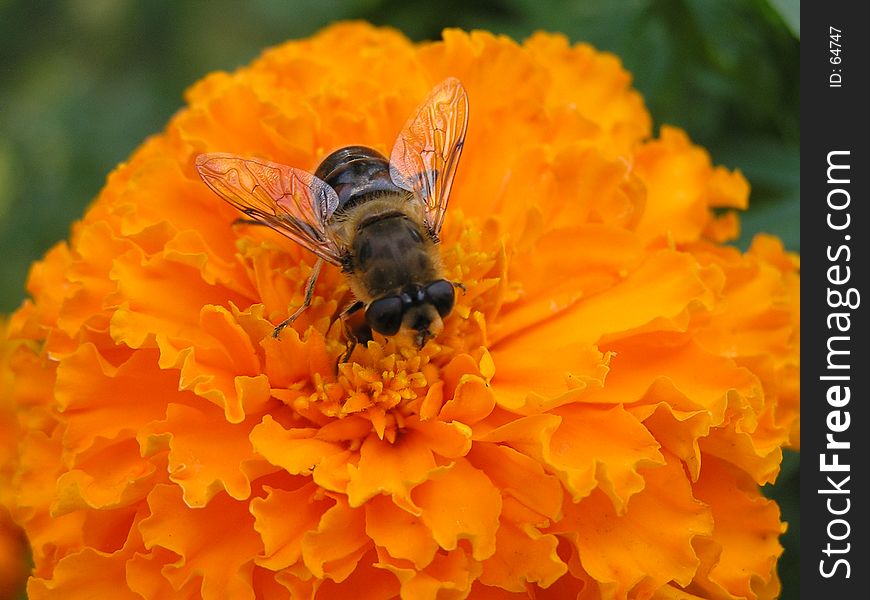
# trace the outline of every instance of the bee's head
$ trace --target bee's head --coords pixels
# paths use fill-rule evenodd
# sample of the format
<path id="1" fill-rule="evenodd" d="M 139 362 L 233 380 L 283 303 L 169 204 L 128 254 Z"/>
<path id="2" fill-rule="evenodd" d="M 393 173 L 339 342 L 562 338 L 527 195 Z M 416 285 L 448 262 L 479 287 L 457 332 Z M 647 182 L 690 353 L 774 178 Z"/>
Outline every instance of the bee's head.
<path id="1" fill-rule="evenodd" d="M 400 330 L 406 330 L 413 334 L 416 346 L 420 349 L 430 339 L 436 336 L 443 328 L 443 319 L 451 312 L 455 299 L 454 285 L 447 280 L 439 279 L 424 286 L 414 285 L 406 286 L 400 293 L 379 298 L 368 305 L 365 314 L 368 325 L 374 330 L 386 336 L 396 335 Z"/>

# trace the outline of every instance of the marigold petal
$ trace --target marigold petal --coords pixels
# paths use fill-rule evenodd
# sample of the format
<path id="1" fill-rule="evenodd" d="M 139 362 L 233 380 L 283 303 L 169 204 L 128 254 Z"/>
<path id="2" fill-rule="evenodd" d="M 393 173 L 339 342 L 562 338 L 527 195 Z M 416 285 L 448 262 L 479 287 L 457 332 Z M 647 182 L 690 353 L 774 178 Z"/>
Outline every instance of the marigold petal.
<path id="1" fill-rule="evenodd" d="M 629 499 L 644 487 L 646 478 L 638 472 L 639 468 L 662 464 L 664 460 L 658 449 L 659 444 L 640 423 L 620 406 L 605 410 L 597 410 L 579 405 L 558 409 L 563 420 L 552 436 L 546 456 L 547 463 L 563 477 L 572 493 L 575 502 L 581 498 L 588 484 L 584 481 L 593 476 L 598 485 L 611 499 L 618 514 L 623 512 Z"/>
<path id="2" fill-rule="evenodd" d="M 558 202 L 539 203 L 536 207 L 543 212 L 543 224 L 546 230 L 576 229 L 584 233 L 583 223 L 610 225 L 626 229 L 633 230 L 642 217 L 647 203 L 642 183 L 631 171 L 623 156 L 604 156 L 601 148 L 590 148 L 581 143 L 570 143 L 556 152 L 551 164 L 553 184 L 552 192 L 558 197 L 573 196 L 576 200 L 570 203 Z M 637 243 L 632 241 L 629 248 Z"/>
<path id="3" fill-rule="evenodd" d="M 472 446 L 472 430 L 463 423 L 457 421 L 451 422 L 439 421 L 423 421 L 413 416 L 406 421 L 406 426 L 408 430 L 420 435 L 428 446 L 436 456 L 449 459 L 454 459 L 467 454 Z"/>
<path id="4" fill-rule="evenodd" d="M 10 398 L 15 400 L 19 409 L 17 416 L 18 424 L 23 432 L 37 431 L 52 435 L 57 423 L 56 413 L 51 409 L 47 398 L 52 398 L 53 389 L 56 384 L 56 372 L 57 362 L 45 360 L 31 345 L 30 341 L 11 342 L 12 348 L 4 348 L 1 357 L 7 360 L 11 376 L 8 383 Z M 10 422 L 10 428 L 14 423 Z M 9 438 L 10 442 L 15 438 Z"/>
<path id="5" fill-rule="evenodd" d="M 198 577 L 190 577 L 181 587 L 176 589 L 164 575 L 163 568 L 170 568 L 179 561 L 179 554 L 158 546 L 148 551 L 137 552 L 126 562 L 127 582 L 130 590 L 149 600 L 174 600 L 178 598 L 194 598 L 202 596 L 201 588 L 202 580 Z"/>
<path id="6" fill-rule="evenodd" d="M 458 355 L 444 369 L 442 373 L 446 387 L 445 392 L 452 397 L 444 403 L 439 416 L 442 420 L 451 421 L 459 421 L 466 424 L 473 424 L 488 416 L 495 406 L 496 402 L 489 384 L 488 379 L 476 374 L 479 370 L 479 364 L 468 355 Z M 468 364 L 456 367 L 463 357 L 467 358 Z M 491 357 L 486 353 L 486 360 L 491 362 Z"/>
<path id="7" fill-rule="evenodd" d="M 12 514 L 16 521 L 25 527 L 34 562 L 33 576 L 50 579 L 53 567 L 62 556 L 82 549 L 84 513 L 79 511 L 56 517 L 49 516 L 49 508 L 56 499 L 57 480 L 63 473 L 62 465 L 58 459 L 62 448 L 58 434 L 54 439 L 39 431 L 33 431 L 21 440 L 19 451 L 19 471 L 16 477 L 17 489 Z"/>
<path id="8" fill-rule="evenodd" d="M 398 506 L 386 496 L 378 496 L 365 504 L 366 532 L 375 544 L 388 552 L 391 557 L 411 561 L 418 570 L 430 564 L 439 548 L 430 531 L 419 516 L 412 514 Z"/>
<path id="9" fill-rule="evenodd" d="M 701 596 L 700 596 L 687 592 L 678 586 L 674 585 L 666 585 L 656 589 L 650 599 L 651 600 L 707 600 Z"/>
<path id="10" fill-rule="evenodd" d="M 328 422 L 319 428 L 315 434 L 317 439 L 330 442 L 346 442 L 355 441 L 365 437 L 371 430 L 371 423 L 364 417 L 360 415 L 350 415 L 339 419 Z"/>
<path id="11" fill-rule="evenodd" d="M 498 529 L 496 541 L 497 552 L 483 563 L 483 570 L 479 581 L 485 585 L 496 586 L 508 591 L 519 592 L 526 590 L 529 583 L 534 583 L 546 588 L 567 572 L 567 567 L 558 556 L 556 549 L 559 542 L 555 536 L 541 533 L 532 527 L 520 527 L 513 523 L 504 521 Z"/>
<path id="12" fill-rule="evenodd" d="M 235 389 L 235 393 L 238 403 L 238 409 L 232 413 L 234 419 L 228 422 L 236 422 L 234 414 L 245 415 L 254 415 L 261 414 L 277 403 L 271 394 L 270 381 L 264 373 L 253 377 L 243 376 L 236 376 L 233 381 Z"/>
<path id="13" fill-rule="evenodd" d="M 254 528 L 261 536 L 264 546 L 264 555 L 256 559 L 256 563 L 274 571 L 278 571 L 296 564 L 301 558 L 303 537 L 307 532 L 316 530 L 323 515 L 335 503 L 329 499 L 318 497 L 317 488 L 314 484 L 308 483 L 294 490 L 286 490 L 263 487 L 267 495 L 263 498 L 255 498 L 251 501 L 250 510 L 255 519 Z"/>
<path id="14" fill-rule="evenodd" d="M 259 566 L 255 566 L 252 576 L 253 586 L 258 600 L 286 600 L 289 588 L 284 583 L 288 571 L 282 571 L 276 572 Z M 305 597 L 305 592 L 290 597 Z M 309 589 L 307 595 L 311 597 L 311 590 Z M 308 581 L 313 582 L 313 578 Z"/>
<path id="15" fill-rule="evenodd" d="M 779 472 L 782 459 L 782 446 L 787 439 L 788 433 L 774 423 L 775 418 L 770 406 L 758 416 L 742 405 L 742 398 L 738 397 L 732 401 L 736 408 L 731 411 L 722 427 L 712 430 L 709 435 L 700 441 L 700 447 L 703 453 L 718 457 L 734 464 L 749 474 L 760 485 L 774 482 Z"/>
<path id="16" fill-rule="evenodd" d="M 226 248 L 227 242 L 224 235 L 220 235 L 220 224 L 216 224 L 211 231 L 205 231 L 201 228 L 195 229 L 183 229 L 174 234 L 163 246 L 163 254 L 168 260 L 197 268 L 204 282 L 210 285 L 225 285 L 247 298 L 256 297 L 256 291 L 244 275 L 243 267 L 238 261 L 225 259 L 211 247 L 210 243 L 220 243 L 220 249 Z M 206 234 L 211 238 L 206 240 Z"/>
<path id="17" fill-rule="evenodd" d="M 303 339 L 296 330 L 287 328 L 283 331 L 279 340 L 269 336 L 260 342 L 265 351 L 265 368 L 273 387 L 289 388 L 301 381 L 308 381 L 318 375 L 322 377 L 328 377 L 332 374 L 333 362 L 326 351 L 325 337 L 317 330 L 310 330 Z M 298 360 L 301 355 L 306 360 Z"/>
<path id="18" fill-rule="evenodd" d="M 165 565 L 160 571 L 177 590 L 194 578 L 202 577 L 201 594 L 204 599 L 233 598 L 254 598 L 251 582 L 254 556 L 263 552 L 262 542 L 253 529 L 254 520 L 245 507 L 224 494 L 216 495 L 206 507 L 190 509 L 183 501 L 181 489 L 173 485 L 157 485 L 149 495 L 148 502 L 151 514 L 138 525 L 146 548 L 162 547 L 175 553 L 180 557 L 177 562 Z"/>
<path id="19" fill-rule="evenodd" d="M 430 386 L 425 396 L 420 403 L 418 411 L 421 420 L 427 421 L 439 415 L 444 402 L 444 383 L 441 381 L 437 381 Z"/>
<path id="20" fill-rule="evenodd" d="M 470 593 L 467 597 L 477 600 L 508 600 L 512 599 L 519 600 L 527 600 L 529 597 L 529 593 L 526 589 L 522 592 L 510 592 L 498 587 L 483 585 L 478 578 L 473 584 Z M 535 587 L 536 598 L 541 598 L 539 589 Z"/>
<path id="21" fill-rule="evenodd" d="M 316 529 L 305 532 L 302 537 L 301 548 L 305 565 L 317 578 L 327 578 L 340 583 L 353 572 L 359 560 L 371 548 L 371 541 L 365 533 L 365 512 L 351 508 L 343 499 L 339 498 L 336 503 L 322 514 Z"/>
<path id="22" fill-rule="evenodd" d="M 64 414 L 67 425 L 64 434 L 64 446 L 73 456 L 92 446 L 98 437 L 112 439 L 122 432 L 133 433 L 145 425 L 163 417 L 165 402 L 153 400 L 175 397 L 180 400 L 189 396 L 179 392 L 177 375 L 156 369 L 156 351 L 133 353 L 128 360 L 118 367 L 114 367 L 105 360 L 93 344 L 85 343 L 59 363 L 55 391 L 58 407 Z"/>
<path id="23" fill-rule="evenodd" d="M 708 508 L 693 498 L 689 483 L 678 461 L 670 459 L 665 465 L 647 470 L 645 490 L 632 497 L 624 514 L 618 515 L 604 494 L 596 491 L 579 503 L 567 505 L 564 519 L 550 528 L 551 532 L 565 534 L 575 545 L 584 569 L 599 585 L 603 596 L 624 597 L 637 585 L 653 589 L 673 580 L 684 586 L 690 583 L 699 563 L 692 546 L 694 536 L 708 534 L 713 530 L 713 519 Z"/>
<path id="24" fill-rule="evenodd" d="M 229 300 L 240 306 L 246 305 L 245 298 L 219 285 L 211 286 L 202 283 L 195 269 L 169 261 L 159 256 L 148 259 L 139 251 L 131 251 L 117 257 L 113 263 L 112 276 L 118 283 L 119 293 L 125 300 L 112 316 L 110 330 L 113 339 L 132 348 L 154 347 L 157 335 L 169 340 L 181 339 L 196 342 L 202 339 L 199 318 L 201 308 L 207 306 L 220 306 Z"/>
<path id="25" fill-rule="evenodd" d="M 703 148 L 692 145 L 683 131 L 673 127 L 663 126 L 660 132 L 660 139 L 649 142 L 638 149 L 635 158 L 635 170 L 647 185 L 647 208 L 638 227 L 638 232 L 645 240 L 668 234 L 677 242 L 697 240 L 710 219 L 709 206 L 742 206 L 746 204 L 749 189 L 740 173 L 728 174 L 722 169 L 713 170 L 709 155 Z"/>
<path id="26" fill-rule="evenodd" d="M 793 306 L 786 302 L 788 295 L 787 282 L 780 271 L 772 265 L 744 257 L 731 257 L 721 254 L 717 256 L 708 255 L 704 258 L 714 259 L 716 265 L 725 271 L 728 283 L 721 301 L 721 312 L 716 315 L 716 319 L 700 337 L 704 344 L 712 349 L 722 349 L 730 355 L 751 356 L 769 354 L 776 356 L 785 356 L 793 345 L 792 337 L 795 331 Z M 758 301 L 766 297 L 769 301 Z"/>
<path id="27" fill-rule="evenodd" d="M 321 600 L 344 600 L 351 598 L 362 600 L 392 600 L 399 597 L 400 589 L 399 583 L 393 574 L 379 567 L 377 563 L 378 559 L 375 551 L 371 550 L 359 560 L 354 571 L 345 579 L 339 582 L 329 579 L 319 582 L 316 591 L 316 599 Z M 279 596 L 276 600 L 286 597 Z"/>
<path id="28" fill-rule="evenodd" d="M 734 357 L 735 361 L 751 370 L 759 377 L 768 403 L 777 405 L 775 420 L 777 425 L 789 431 L 789 442 L 795 447 L 799 446 L 799 408 L 800 286 L 798 273 L 799 260 L 796 256 L 785 252 L 780 242 L 764 236 L 757 236 L 747 255 L 741 255 L 734 250 L 703 248 L 699 255 L 700 259 L 708 261 L 722 269 L 729 284 L 724 288 L 721 309 L 714 320 L 698 334 L 698 339 L 706 347 L 721 354 Z"/>
<path id="29" fill-rule="evenodd" d="M 10 319 L 10 332 L 19 332 L 29 339 L 42 339 L 56 322 L 65 294 L 65 275 L 72 261 L 70 249 L 66 242 L 59 242 L 49 249 L 42 261 L 34 263 L 29 272 L 26 287 L 31 297 L 42 300 L 38 306 L 25 304 L 26 310 L 21 314 L 15 314 Z"/>
<path id="30" fill-rule="evenodd" d="M 580 299 L 588 297 L 618 283 L 643 260 L 643 250 L 640 239 L 632 232 L 620 227 L 600 224 L 574 224 L 556 228 L 545 228 L 533 242 L 511 257 L 509 278 L 522 281 L 524 300 L 506 307 L 503 317 L 518 330 L 525 324 L 533 324 L 551 316 L 556 308 L 570 306 Z M 586 241 L 580 248 L 572 249 L 571 261 L 566 261 L 562 251 L 578 239 Z M 558 278 L 551 277 L 551 273 L 560 273 Z"/>
<path id="31" fill-rule="evenodd" d="M 379 494 L 390 494 L 396 503 L 411 510 L 415 507 L 410 494 L 412 488 L 424 481 L 438 468 L 433 453 L 424 436 L 413 430 L 408 430 L 394 445 L 381 439 L 375 434 L 371 434 L 363 441 L 358 465 L 349 467 L 350 478 L 347 487 L 348 500 L 351 506 L 360 506 L 373 497 Z"/>
<path id="32" fill-rule="evenodd" d="M 246 331 L 229 310 L 219 306 L 207 305 L 201 308 L 198 338 L 194 345 L 187 339 L 178 339 L 158 334 L 157 343 L 161 353 L 160 368 L 180 368 L 179 389 L 189 390 L 223 408 L 228 422 L 239 423 L 245 419 L 245 409 L 259 410 L 268 402 L 269 395 L 266 377 L 261 375 L 257 353 Z"/>
<path id="33" fill-rule="evenodd" d="M 495 354 L 501 369 L 492 382 L 492 392 L 497 405 L 513 413 L 528 414 L 538 414 L 582 398 L 584 391 L 602 386 L 608 369 L 609 356 L 603 354 L 594 346 L 582 342 L 576 343 L 568 342 L 563 344 L 550 344 L 537 347 L 541 350 L 531 355 L 525 351 L 521 353 L 519 343 Z M 525 342 L 534 344 L 544 340 L 537 332 L 524 335 Z M 570 362 L 566 363 L 565 357 L 570 357 Z"/>
<path id="34" fill-rule="evenodd" d="M 595 487 L 600 486 L 612 500 L 617 511 L 621 513 L 630 497 L 644 487 L 645 478 L 638 472 L 638 468 L 662 463 L 659 445 L 644 426 L 620 406 L 602 410 L 593 406 L 575 405 L 559 409 L 555 414 L 518 420 L 489 432 L 484 440 L 505 443 L 545 464 L 557 474 L 576 502 L 590 493 Z M 630 435 L 633 442 L 626 445 L 625 438 Z"/>
<path id="35" fill-rule="evenodd" d="M 142 542 L 135 527 L 129 527 L 138 520 L 133 511 L 102 511 L 99 518 L 88 518 L 82 525 L 86 532 L 85 547 L 67 550 L 58 560 L 57 567 L 48 577 L 35 572 L 28 584 L 28 598 L 77 598 L 110 597 L 127 598 L 128 589 L 125 572 L 126 564 Z M 120 534 L 120 539 L 107 543 L 106 538 L 116 537 L 111 533 Z"/>
<path id="36" fill-rule="evenodd" d="M 664 391 L 663 386 L 671 386 L 679 393 L 670 395 L 667 400 L 675 409 L 688 411 L 704 410 L 709 412 L 714 425 L 720 424 L 726 408 L 726 397 L 729 392 L 737 392 L 745 396 L 749 402 L 757 403 L 761 393 L 757 377 L 747 369 L 735 364 L 733 360 L 715 355 L 693 341 L 676 339 L 653 339 L 640 337 L 629 339 L 607 345 L 616 355 L 611 362 L 611 370 L 608 376 L 606 390 L 600 390 L 597 395 L 618 398 L 626 402 L 635 402 L 647 399 L 651 402 L 656 402 Z"/>
<path id="37" fill-rule="evenodd" d="M 599 600 L 602 596 L 597 587 L 593 583 L 590 577 L 582 571 L 582 567 L 577 566 L 573 568 L 569 568 L 569 573 L 562 577 L 547 588 L 535 587 L 536 600 L 561 600 L 565 599 L 586 600 Z"/>
<path id="38" fill-rule="evenodd" d="M 116 598 L 120 600 L 142 600 L 140 596 L 130 589 L 126 580 L 125 564 L 130 555 L 129 551 L 120 550 L 114 553 L 99 552 L 91 548 L 84 548 L 80 552 L 66 556 L 56 566 L 51 580 L 31 578 L 27 588 L 28 598 L 36 600 L 62 597 L 72 599 L 101 598 Z"/>
<path id="39" fill-rule="evenodd" d="M 414 488 L 412 496 L 415 505 L 420 507 L 420 514 L 423 521 L 432 532 L 434 538 L 444 550 L 455 550 L 460 539 L 468 539 L 471 545 L 473 558 L 483 560 L 495 553 L 495 539 L 502 502 L 500 494 L 487 476 L 464 459 L 460 458 L 452 466 L 440 469 L 427 481 Z"/>
<path id="40" fill-rule="evenodd" d="M 715 524 L 710 544 L 698 544 L 698 552 L 702 559 L 702 567 L 694 581 L 699 588 L 712 595 L 727 594 L 739 598 L 775 598 L 778 594 L 778 582 L 776 578 L 776 562 L 783 550 L 778 538 L 785 530 L 785 525 L 780 523 L 778 508 L 774 502 L 763 497 L 748 478 L 725 462 L 712 458 L 706 458 L 699 479 L 694 485 L 695 497 L 710 504 Z M 772 583 L 774 589 L 767 588 Z"/>
<path id="41" fill-rule="evenodd" d="M 512 497 L 524 506 L 546 519 L 554 521 L 560 519 L 563 497 L 562 488 L 558 478 L 545 472 L 543 465 L 538 461 L 506 445 L 480 442 L 474 445 L 468 456 L 469 461 L 488 476 L 505 497 Z"/>
<path id="42" fill-rule="evenodd" d="M 596 358 L 597 348 L 591 345 L 606 336 L 611 341 L 642 332 L 680 330 L 686 327 L 689 315 L 688 308 L 696 303 L 712 303 L 712 294 L 698 275 L 696 264 L 688 256 L 666 250 L 651 254 L 640 267 L 620 284 L 582 302 L 536 326 L 513 335 L 495 348 L 493 355 L 498 365 L 506 361 L 511 369 L 500 368 L 492 382 L 498 395 L 501 377 L 517 377 L 541 387 L 541 380 L 549 382 L 550 389 L 543 389 L 544 393 L 552 395 L 559 389 L 559 383 L 565 381 L 567 373 L 577 372 L 576 376 L 583 376 L 593 381 L 603 378 L 601 357 Z M 579 364 L 566 363 L 565 355 Z M 519 407 L 515 403 L 505 406 L 515 410 Z M 527 348 L 536 348 L 536 352 L 530 356 Z M 580 367 L 578 354 L 586 365 Z M 644 303 L 637 303 L 638 297 L 644 297 Z M 550 374 L 545 379 L 540 374 Z"/>
<path id="43" fill-rule="evenodd" d="M 117 285 L 108 276 L 114 258 L 136 248 L 134 242 L 119 236 L 114 233 L 108 223 L 100 220 L 92 223 L 84 224 L 75 231 L 75 245 L 76 251 L 74 260 L 67 270 L 67 276 L 74 288 L 65 299 L 61 310 L 58 315 L 58 327 L 72 338 L 85 326 L 92 330 L 107 331 L 111 314 L 107 307 L 112 305 L 112 298 L 117 290 Z"/>
<path id="44" fill-rule="evenodd" d="M 710 220 L 703 232 L 703 237 L 715 243 L 723 243 L 738 239 L 741 230 L 739 218 L 735 211 L 728 211 Z"/>
<path id="45" fill-rule="evenodd" d="M 255 473 L 253 462 L 264 462 L 254 453 L 249 439 L 250 425 L 228 423 L 222 411 L 207 404 L 195 407 L 172 403 L 167 407 L 165 419 L 148 428 L 141 435 L 165 435 L 168 439 L 169 450 L 168 459 L 169 478 L 182 488 L 185 503 L 191 507 L 200 507 L 205 505 L 217 494 L 224 491 L 237 500 L 243 500 L 249 497 L 251 492 L 251 475 Z"/>
<path id="46" fill-rule="evenodd" d="M 433 561 L 423 570 L 414 569 L 411 563 L 393 559 L 380 553 L 378 566 L 395 574 L 401 584 L 400 593 L 402 598 L 411 598 L 423 600 L 459 600 L 468 596 L 473 581 L 479 576 L 481 569 L 480 564 L 472 560 L 461 548 L 447 552 L 438 552 Z"/>
<path id="47" fill-rule="evenodd" d="M 291 474 L 309 474 L 322 461 L 332 455 L 345 452 L 341 447 L 333 443 L 315 439 L 316 430 L 304 429 L 293 429 L 287 430 L 270 415 L 265 415 L 260 423 L 253 428 L 250 434 L 250 440 L 254 449 L 258 454 L 271 463 L 284 469 Z"/>
<path id="48" fill-rule="evenodd" d="M 680 459 L 685 465 L 692 480 L 696 481 L 700 470 L 702 457 L 698 440 L 710 431 L 712 418 L 709 412 L 701 410 L 695 411 L 678 410 L 665 399 L 657 404 L 630 408 L 629 412 L 642 421 L 663 448 Z M 664 381 L 653 385 L 650 389 L 646 398 L 681 398 L 679 391 L 669 382 Z"/>
<path id="49" fill-rule="evenodd" d="M 533 458 L 538 462 L 543 463 L 541 459 L 544 453 L 544 448 L 548 447 L 554 433 L 562 421 L 562 417 L 549 413 L 522 417 L 509 420 L 505 423 L 497 423 L 490 429 L 480 434 L 475 441 L 505 444 Z"/>
<path id="50" fill-rule="evenodd" d="M 260 365 L 254 345 L 247 332 L 237 321 L 236 317 L 228 310 L 221 306 L 205 305 L 200 313 L 200 325 L 203 331 L 209 334 L 214 341 L 213 348 L 207 348 L 215 354 L 211 360 L 216 363 L 226 365 L 227 370 L 234 374 L 254 376 L 260 374 Z"/>
<path id="51" fill-rule="evenodd" d="M 736 208 L 745 210 L 748 206 L 750 187 L 748 182 L 739 170 L 733 172 L 719 165 L 713 168 L 707 187 L 710 206 L 720 208 Z"/>
<path id="52" fill-rule="evenodd" d="M 595 121 L 606 131 L 623 142 L 616 147 L 622 149 L 649 136 L 652 126 L 652 121 L 641 96 L 631 88 L 631 75 L 622 66 L 619 59 L 611 54 L 598 52 L 587 44 L 570 45 L 565 36 L 537 32 L 523 44 L 537 59 L 546 63 L 553 72 L 549 103 L 571 103 L 579 113 Z"/>
<path id="53" fill-rule="evenodd" d="M 88 451 L 79 455 L 74 467 L 60 476 L 57 481 L 57 496 L 51 507 L 52 516 L 60 516 L 76 510 L 91 508 L 104 509 L 127 505 L 144 499 L 156 482 L 163 479 L 155 464 L 140 455 L 139 446 L 135 439 L 126 438 L 119 440 L 102 440 Z"/>

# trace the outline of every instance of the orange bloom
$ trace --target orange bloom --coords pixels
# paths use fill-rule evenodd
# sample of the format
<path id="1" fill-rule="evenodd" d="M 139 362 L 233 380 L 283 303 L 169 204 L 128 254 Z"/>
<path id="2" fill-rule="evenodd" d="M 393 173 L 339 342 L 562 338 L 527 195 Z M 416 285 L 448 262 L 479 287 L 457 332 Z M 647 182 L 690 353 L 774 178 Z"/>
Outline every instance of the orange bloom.
<path id="1" fill-rule="evenodd" d="M 447 30 L 441 42 L 414 44 L 396 32 L 351 22 L 272 49 L 238 73 L 214 73 L 188 90 L 188 106 L 117 169 L 73 233 L 31 269 L 28 300 L 12 317 L 6 343 L 21 436 L 10 506 L 31 544 L 35 566 L 27 588 L 31 598 L 370 598 L 773 598 L 778 594 L 779 511 L 758 489 L 777 478 L 783 445 L 798 444 L 799 262 L 773 237 L 759 236 L 746 254 L 722 244 L 738 232 L 733 210 L 747 207 L 749 188 L 741 174 L 712 166 L 709 155 L 673 127 L 652 138 L 650 117 L 617 58 L 545 33 L 520 44 L 488 33 Z M 338 268 L 323 268 L 310 308 L 275 340 L 271 329 L 299 306 L 316 257 L 265 227 L 230 226 L 239 214 L 202 184 L 193 164 L 198 153 L 223 152 L 260 157 L 311 171 L 334 148 L 363 143 L 386 153 L 409 114 L 436 82 L 456 76 L 469 92 L 469 130 L 440 245 L 447 278 L 465 284 L 441 333 L 421 350 L 380 336 L 336 367 L 346 343 L 337 315 L 348 299 L 348 282 Z"/>

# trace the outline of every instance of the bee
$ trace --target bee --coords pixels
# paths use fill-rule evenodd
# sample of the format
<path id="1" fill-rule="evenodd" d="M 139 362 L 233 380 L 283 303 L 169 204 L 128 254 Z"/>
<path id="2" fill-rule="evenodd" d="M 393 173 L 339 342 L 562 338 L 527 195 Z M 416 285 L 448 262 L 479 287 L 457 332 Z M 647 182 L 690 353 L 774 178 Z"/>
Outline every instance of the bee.
<path id="1" fill-rule="evenodd" d="M 200 154 L 196 159 L 196 168 L 209 189 L 247 216 L 242 221 L 271 227 L 318 257 L 306 284 L 303 304 L 272 331 L 275 338 L 311 304 L 314 287 L 324 261 L 339 267 L 347 277 L 354 299 L 340 314 L 349 345 L 341 361 L 346 362 L 356 344 L 372 340 L 372 330 L 385 336 L 410 335 L 419 350 L 443 329 L 443 321 L 454 307 L 456 288 L 464 289 L 461 283 L 445 280 L 438 244 L 452 184 L 466 137 L 468 106 L 467 93 L 458 78 L 448 78 L 433 88 L 401 130 L 393 146 L 389 159 L 368 146 L 349 146 L 338 149 L 323 159 L 314 173 L 281 164 L 223 153 Z M 364 323 L 351 328 L 349 319 L 363 309 Z"/>

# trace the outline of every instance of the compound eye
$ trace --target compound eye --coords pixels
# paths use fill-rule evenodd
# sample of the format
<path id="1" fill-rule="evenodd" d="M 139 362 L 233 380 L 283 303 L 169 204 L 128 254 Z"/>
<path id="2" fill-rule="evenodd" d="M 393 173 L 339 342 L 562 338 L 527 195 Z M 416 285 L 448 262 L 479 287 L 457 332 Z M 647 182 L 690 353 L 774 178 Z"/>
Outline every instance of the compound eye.
<path id="1" fill-rule="evenodd" d="M 446 317 L 451 311 L 453 307 L 455 299 L 455 292 L 453 284 L 443 279 L 431 283 L 425 287 L 425 293 L 427 298 L 436 309 L 442 318 Z"/>
<path id="2" fill-rule="evenodd" d="M 403 313 L 403 307 L 401 299 L 397 296 L 390 296 L 378 299 L 368 306 L 365 313 L 366 321 L 372 329 L 386 336 L 391 336 L 397 333 L 401 325 Z"/>

